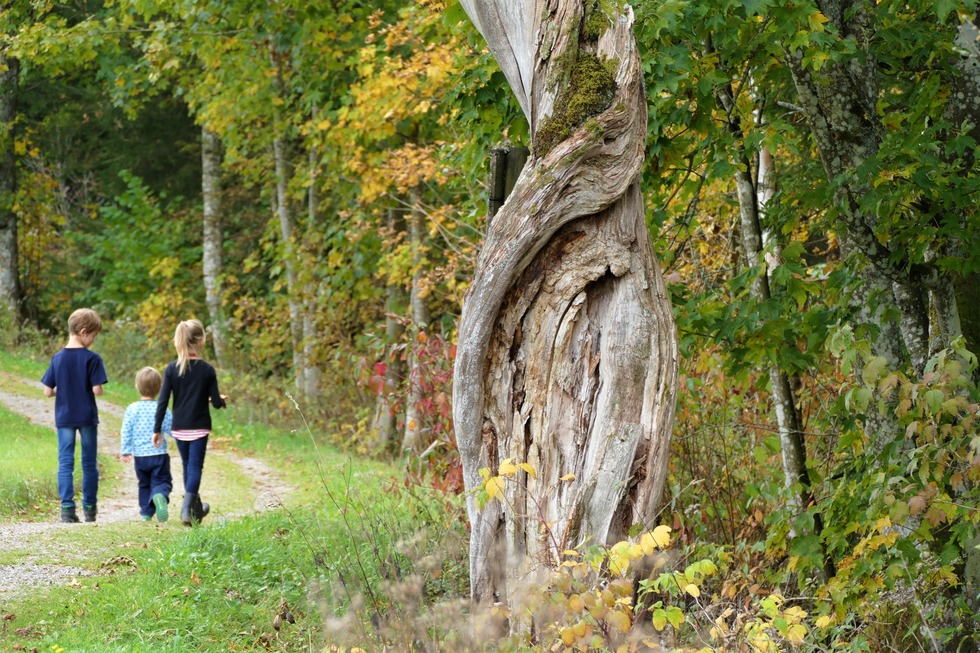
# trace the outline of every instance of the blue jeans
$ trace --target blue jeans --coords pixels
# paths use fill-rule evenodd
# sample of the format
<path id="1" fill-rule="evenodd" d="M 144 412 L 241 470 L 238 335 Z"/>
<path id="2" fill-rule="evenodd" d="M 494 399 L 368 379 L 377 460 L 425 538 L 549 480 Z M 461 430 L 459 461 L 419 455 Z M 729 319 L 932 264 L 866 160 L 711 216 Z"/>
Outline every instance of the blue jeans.
<path id="1" fill-rule="evenodd" d="M 199 493 L 209 435 L 199 439 L 189 441 L 175 440 L 176 445 L 183 464 L 183 477 L 185 493 Z"/>
<path id="2" fill-rule="evenodd" d="M 58 444 L 58 487 L 62 507 L 73 509 L 76 505 L 74 499 L 74 481 L 73 477 L 75 457 L 76 431 L 78 432 L 81 443 L 82 491 L 82 501 L 84 506 L 95 506 L 97 502 L 99 475 L 97 460 L 97 426 L 88 426 L 84 427 L 70 428 L 61 427 L 57 428 Z"/>
<path id="3" fill-rule="evenodd" d="M 141 517 L 152 517 L 156 511 L 155 506 L 152 502 L 153 495 L 160 493 L 169 500 L 169 496 L 172 489 L 172 479 L 169 454 L 161 454 L 148 456 L 134 457 L 134 468 L 138 483 L 138 498 Z"/>

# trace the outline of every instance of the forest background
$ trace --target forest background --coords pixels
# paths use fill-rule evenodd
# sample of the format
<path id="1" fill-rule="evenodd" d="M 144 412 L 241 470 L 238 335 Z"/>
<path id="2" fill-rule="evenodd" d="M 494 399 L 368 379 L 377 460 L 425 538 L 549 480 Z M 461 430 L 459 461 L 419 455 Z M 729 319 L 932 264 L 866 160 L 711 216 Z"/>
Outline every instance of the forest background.
<path id="1" fill-rule="evenodd" d="M 670 526 L 679 560 L 710 560 L 674 592 L 662 583 L 644 585 L 649 611 L 632 611 L 626 632 L 646 614 L 660 630 L 716 620 L 718 642 L 771 641 L 816 650 L 977 650 L 979 448 L 976 356 L 980 335 L 980 248 L 975 161 L 980 55 L 974 2 L 632 1 L 650 114 L 642 187 L 648 225 L 667 280 L 678 326 L 681 383 L 661 523 Z M 361 454 L 399 460 L 408 482 L 459 494 L 463 487 L 451 416 L 455 327 L 487 224 L 491 151 L 534 146 L 526 121 L 493 59 L 458 4 L 438 2 L 165 2 L 121 0 L 106 2 L 7 2 L 0 17 L 0 293 L 6 312 L 5 347 L 60 341 L 70 307 L 99 309 L 121 350 L 101 352 L 117 379 L 148 361 L 166 362 L 174 323 L 193 315 L 208 323 L 223 384 L 262 420 L 292 419 L 297 403 L 324 439 Z"/>

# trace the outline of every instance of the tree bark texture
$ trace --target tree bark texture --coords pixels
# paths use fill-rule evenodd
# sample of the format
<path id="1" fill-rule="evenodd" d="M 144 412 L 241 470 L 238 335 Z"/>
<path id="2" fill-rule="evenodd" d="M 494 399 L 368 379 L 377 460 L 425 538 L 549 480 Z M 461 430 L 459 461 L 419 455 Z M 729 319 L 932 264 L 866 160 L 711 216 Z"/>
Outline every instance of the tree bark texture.
<path id="1" fill-rule="evenodd" d="M 638 183 L 646 133 L 646 106 L 629 5 L 603 6 L 598 15 L 582 16 L 583 2 L 567 0 L 464 0 L 462 4 L 489 44 L 529 120 L 534 137 L 533 152 L 514 190 L 490 224 L 462 312 L 454 380 L 453 414 L 467 489 L 481 485 L 480 468 L 496 469 L 507 458 L 529 463 L 536 471 L 505 485 L 505 498 L 479 509 L 469 493 L 471 593 L 475 601 L 508 600 L 507 586 L 533 565 L 555 563 L 561 550 L 587 541 L 604 544 L 621 537 L 634 524 L 652 527 L 663 490 L 677 385 L 677 340 L 669 298 L 651 245 Z M 605 108 L 570 129 L 550 147 L 541 146 L 542 126 L 576 93 L 569 70 L 586 56 L 603 63 L 614 82 L 614 92 Z M 579 29 L 587 23 L 602 30 Z"/>
<path id="2" fill-rule="evenodd" d="M 413 265 L 412 282 L 409 294 L 409 302 L 412 324 L 412 332 L 417 335 L 425 329 L 430 319 L 422 288 L 423 276 L 422 268 L 425 231 L 425 215 L 422 205 L 421 188 L 414 188 L 411 193 L 411 219 L 409 225 L 409 234 Z M 417 356 L 418 341 L 411 343 L 408 349 L 408 384 L 406 404 L 405 428 L 401 448 L 403 452 L 421 453 L 424 448 L 421 421 L 418 407 L 422 400 L 424 391 L 422 363 Z"/>
<path id="3" fill-rule="evenodd" d="M 293 369 L 297 396 L 304 397 L 306 369 L 305 352 L 303 345 L 305 314 L 299 294 L 299 289 L 295 237 L 296 221 L 294 208 L 289 196 L 289 185 L 294 173 L 294 165 L 291 158 L 291 149 L 284 136 L 277 136 L 273 142 L 276 180 L 276 207 L 284 249 L 283 254 L 287 277 L 288 308 L 290 319 L 291 341 L 293 349 Z"/>
<path id="4" fill-rule="evenodd" d="M 212 327 L 212 337 L 217 365 L 222 368 L 226 363 L 226 339 L 227 331 L 223 314 L 220 278 L 222 272 L 223 244 L 221 221 L 221 171 L 222 149 L 220 136 L 205 127 L 202 130 L 202 188 L 203 210 L 203 271 L 206 303 Z"/>
<path id="5" fill-rule="evenodd" d="M 839 62 L 826 66 L 818 78 L 803 65 L 801 52 L 789 52 L 786 58 L 828 179 L 847 178 L 852 180 L 839 186 L 837 199 L 842 227 L 838 235 L 842 256 L 859 255 L 863 258 L 858 273 L 861 281 L 851 300 L 857 311 L 857 323 L 873 326 L 879 332 L 872 343 L 872 354 L 884 357 L 890 369 L 900 369 L 904 364 L 907 344 L 910 352 L 921 344 L 918 332 L 910 332 L 906 341 L 898 323 L 889 317 L 897 306 L 892 284 L 909 285 L 912 272 L 897 263 L 874 233 L 876 217 L 859 209 L 860 200 L 868 191 L 852 173 L 880 148 L 883 128 L 876 111 L 876 99 L 879 91 L 876 59 L 872 56 L 856 58 L 848 65 Z M 867 49 L 872 32 L 873 7 L 866 2 L 858 2 L 847 12 L 837 0 L 825 0 L 818 5 L 840 32 L 856 40 L 862 49 Z M 894 414 L 867 410 L 865 429 L 872 444 L 872 450 L 878 452 L 901 433 Z M 906 315 L 905 325 L 921 324 L 921 317 Z M 908 288 L 901 294 L 905 298 L 915 297 L 916 288 Z M 921 282 L 934 281 L 927 272 L 920 272 Z M 903 308 L 910 309 L 914 304 L 906 304 Z"/>
<path id="6" fill-rule="evenodd" d="M 17 93 L 19 77 L 18 60 L 0 55 L 0 308 L 7 310 L 15 321 L 19 317 L 21 305 L 17 237 L 17 216 L 13 209 L 14 198 L 17 188 L 16 161 L 14 153 L 14 131 L 17 108 Z"/>

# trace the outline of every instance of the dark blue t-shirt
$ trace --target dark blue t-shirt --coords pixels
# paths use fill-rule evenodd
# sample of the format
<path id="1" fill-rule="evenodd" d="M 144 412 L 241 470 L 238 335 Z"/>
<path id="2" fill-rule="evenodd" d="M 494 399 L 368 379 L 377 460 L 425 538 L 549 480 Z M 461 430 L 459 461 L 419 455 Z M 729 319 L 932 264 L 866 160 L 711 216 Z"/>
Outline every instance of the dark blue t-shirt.
<path id="1" fill-rule="evenodd" d="M 64 348 L 53 356 L 50 365 L 40 381 L 46 386 L 56 389 L 55 402 L 55 420 L 57 428 L 74 428 L 98 425 L 98 409 L 92 387 L 107 383 L 107 378 L 103 362 L 100 356 L 84 347 L 79 348 Z"/>

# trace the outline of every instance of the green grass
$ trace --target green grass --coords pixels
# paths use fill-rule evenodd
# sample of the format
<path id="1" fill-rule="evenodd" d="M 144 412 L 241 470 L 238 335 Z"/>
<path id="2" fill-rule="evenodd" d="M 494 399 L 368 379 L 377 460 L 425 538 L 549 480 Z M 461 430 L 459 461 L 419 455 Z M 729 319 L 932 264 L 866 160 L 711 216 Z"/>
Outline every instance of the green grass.
<path id="1" fill-rule="evenodd" d="M 59 529 L 47 535 L 44 550 L 0 553 L 0 565 L 20 561 L 77 566 L 94 575 L 78 577 L 69 584 L 35 588 L 3 602 L 0 610 L 0 650 L 23 650 L 107 653 L 122 652 L 319 651 L 329 642 L 352 638 L 371 651 L 378 640 L 369 623 L 372 616 L 394 621 L 412 612 L 411 603 L 466 595 L 465 537 L 458 500 L 401 487 L 398 470 L 382 463 L 354 458 L 319 443 L 299 414 L 282 426 L 257 423 L 249 407 L 232 404 L 228 410 L 214 411 L 214 428 L 201 491 L 214 510 L 202 527 L 187 530 L 176 518 L 165 524 L 140 522 L 133 507 L 134 521 Z M 0 478 L 16 486 L 31 478 L 47 478 L 55 485 L 56 456 L 54 432 L 0 410 L 0 433 L 23 432 L 23 440 L 0 450 Z M 220 452 L 260 459 L 275 469 L 292 488 L 281 509 L 253 514 L 251 476 L 231 458 Z M 0 353 L 0 378 L 8 392 L 35 392 L 18 378 L 39 378 L 47 362 Z M 103 482 L 134 483 L 130 473 L 116 460 L 102 455 Z M 343 616 L 354 604 L 357 617 L 340 635 L 324 632 L 325 616 Z M 409 578 L 424 578 L 424 589 L 415 597 L 391 588 Z M 118 424 L 104 413 L 100 437 L 118 437 Z M 179 457 L 172 451 L 175 480 L 180 478 Z M 123 407 L 129 399 L 122 390 L 113 401 Z M 296 623 L 284 621 L 283 600 Z M 171 505 L 180 500 L 182 492 L 175 490 Z M 25 517 L 13 510 L 7 519 Z"/>
<path id="2" fill-rule="evenodd" d="M 0 407 L 0 431 L 3 435 L 3 446 L 0 450 L 0 518 L 16 515 L 20 518 L 34 516 L 58 504 L 58 498 L 56 474 L 57 468 L 57 439 L 52 429 L 32 424 L 25 419 Z"/>

